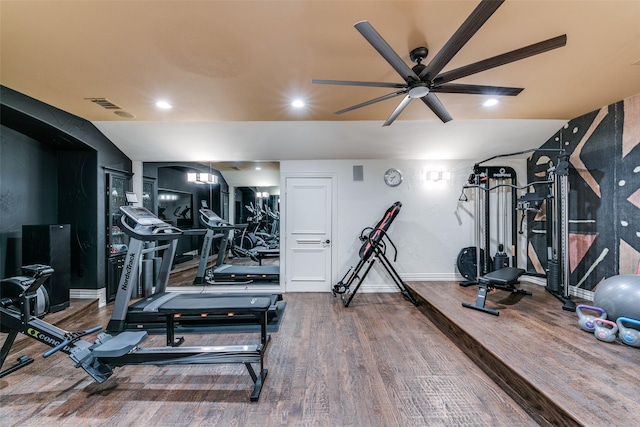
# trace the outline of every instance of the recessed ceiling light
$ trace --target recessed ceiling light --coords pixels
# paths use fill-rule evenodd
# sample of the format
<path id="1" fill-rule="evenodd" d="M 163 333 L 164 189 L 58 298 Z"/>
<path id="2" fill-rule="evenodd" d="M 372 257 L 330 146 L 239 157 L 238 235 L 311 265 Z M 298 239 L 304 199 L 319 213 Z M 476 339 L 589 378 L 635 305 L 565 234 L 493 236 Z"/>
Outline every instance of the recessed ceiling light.
<path id="1" fill-rule="evenodd" d="M 491 98 L 487 100 L 483 103 L 483 106 L 488 107 L 494 106 L 498 104 L 499 102 L 499 100 L 494 98 Z"/>
<path id="2" fill-rule="evenodd" d="M 302 100 L 298 99 L 297 99 L 293 101 L 292 101 L 291 105 L 296 108 L 301 108 L 305 106 L 305 104 Z"/>
<path id="3" fill-rule="evenodd" d="M 157 107 L 163 109 L 171 109 L 172 107 L 172 105 L 165 101 L 157 101 L 156 104 Z"/>
<path id="4" fill-rule="evenodd" d="M 260 166 L 256 166 L 255 169 L 256 170 L 261 170 L 261 167 Z"/>

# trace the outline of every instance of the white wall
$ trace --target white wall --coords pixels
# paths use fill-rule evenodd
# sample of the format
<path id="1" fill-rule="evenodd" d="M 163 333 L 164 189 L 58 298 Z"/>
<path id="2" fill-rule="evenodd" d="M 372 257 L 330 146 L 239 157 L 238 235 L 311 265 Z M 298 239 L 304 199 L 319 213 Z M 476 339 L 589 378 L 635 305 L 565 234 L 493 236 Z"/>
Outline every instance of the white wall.
<path id="1" fill-rule="evenodd" d="M 362 229 L 376 224 L 390 205 L 397 201 L 402 202 L 402 209 L 388 232 L 398 249 L 398 258 L 394 266 L 404 280 L 460 280 L 455 263 L 458 254 L 463 247 L 474 246 L 474 191 L 467 190 L 468 203 L 458 201 L 463 186 L 472 172 L 474 163 L 482 159 L 472 160 L 350 160 L 282 161 L 280 165 L 281 183 L 290 175 L 336 174 L 337 178 L 337 235 L 332 237 L 333 247 L 337 252 L 338 265 L 333 267 L 334 284 L 358 261 L 358 253 L 361 243 L 358 238 Z M 363 290 L 392 290 L 396 289 L 381 266 L 377 265 L 367 276 Z M 526 159 L 502 159 L 487 164 L 512 166 L 519 175 L 519 184 L 526 182 Z M 392 166 L 403 171 L 404 181 L 399 187 L 391 188 L 383 183 L 384 172 Z M 426 182 L 425 175 L 428 170 L 447 170 L 451 172 L 451 181 Z M 353 165 L 362 165 L 364 170 L 364 181 L 353 181 Z M 386 255 L 392 260 L 393 254 L 391 249 Z M 523 255 L 524 241 L 519 243 Z"/>

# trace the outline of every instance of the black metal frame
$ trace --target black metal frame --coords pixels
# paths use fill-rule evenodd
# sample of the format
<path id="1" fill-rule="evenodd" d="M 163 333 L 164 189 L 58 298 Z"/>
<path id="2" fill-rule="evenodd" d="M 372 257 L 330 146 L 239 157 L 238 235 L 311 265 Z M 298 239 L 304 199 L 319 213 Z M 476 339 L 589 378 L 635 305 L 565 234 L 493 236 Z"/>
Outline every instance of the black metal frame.
<path id="1" fill-rule="evenodd" d="M 514 190 L 525 189 L 534 186 L 547 185 L 546 204 L 546 219 L 547 251 L 549 255 L 547 273 L 542 276 L 547 278 L 547 290 L 558 299 L 563 302 L 563 310 L 570 311 L 575 311 L 575 302 L 571 300 L 569 291 L 570 283 L 570 277 L 568 253 L 568 207 L 569 185 L 568 181 L 569 169 L 568 156 L 564 149 L 534 149 L 518 152 L 498 155 L 484 160 L 474 165 L 474 172 L 469 179 L 469 183 L 463 186 L 463 197 L 465 188 L 476 188 L 476 218 L 480 217 L 480 190 L 485 192 L 486 205 L 488 202 L 487 195 L 490 190 L 504 186 L 510 187 Z M 494 159 L 538 151 L 558 152 L 557 165 L 550 168 L 546 179 L 532 182 L 520 187 L 513 184 L 501 184 L 489 188 L 488 181 L 481 185 L 479 172 L 481 164 Z M 475 307 L 463 302 L 464 307 L 483 309 L 487 291 L 496 287 L 494 283 L 487 284 L 487 268 L 482 269 L 480 263 L 480 249 L 479 244 L 476 248 L 476 259 L 478 284 L 480 287 Z M 525 205 L 535 199 L 525 194 L 518 200 Z M 487 220 L 489 212 L 485 205 L 485 229 L 489 227 Z M 496 171 L 489 167 L 484 171 L 487 177 Z M 487 267 L 490 255 L 485 253 L 484 266 Z M 461 283 L 461 286 L 468 286 L 476 283 L 471 281 Z M 476 226 L 476 242 L 479 242 L 479 230 Z M 513 234 L 515 230 L 515 216 L 513 216 L 512 230 Z M 536 273 L 524 272 L 528 275 L 541 276 Z M 512 256 L 513 266 L 516 267 L 515 261 L 516 257 Z M 482 283 L 482 274 L 485 274 L 485 283 Z M 523 216 L 527 214 L 527 209 L 523 208 Z M 488 249 L 488 244 L 485 236 L 485 245 Z"/>

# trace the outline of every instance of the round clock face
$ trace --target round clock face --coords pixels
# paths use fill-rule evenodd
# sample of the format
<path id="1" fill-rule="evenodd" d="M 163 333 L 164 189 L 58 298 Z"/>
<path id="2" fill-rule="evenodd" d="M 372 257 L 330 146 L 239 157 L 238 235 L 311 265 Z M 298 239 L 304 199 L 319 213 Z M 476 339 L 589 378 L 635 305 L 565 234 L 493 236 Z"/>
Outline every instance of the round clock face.
<path id="1" fill-rule="evenodd" d="M 384 181 L 388 186 L 395 187 L 401 184 L 403 179 L 402 173 L 397 169 L 393 168 L 389 168 L 385 173 L 384 176 Z"/>

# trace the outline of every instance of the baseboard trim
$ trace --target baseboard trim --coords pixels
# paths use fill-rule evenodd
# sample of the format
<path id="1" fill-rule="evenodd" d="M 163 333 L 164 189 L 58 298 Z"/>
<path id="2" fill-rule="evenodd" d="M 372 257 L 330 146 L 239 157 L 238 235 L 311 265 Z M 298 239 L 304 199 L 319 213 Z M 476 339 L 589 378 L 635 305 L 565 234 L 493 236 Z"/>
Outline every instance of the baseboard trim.
<path id="1" fill-rule="evenodd" d="M 465 280 L 464 277 L 459 274 L 453 273 L 406 273 L 400 275 L 403 281 L 461 281 Z"/>
<path id="2" fill-rule="evenodd" d="M 72 288 L 70 291 L 70 299 L 89 299 L 98 300 L 98 306 L 103 307 L 107 305 L 106 296 L 106 288 L 94 289 L 76 289 Z"/>

